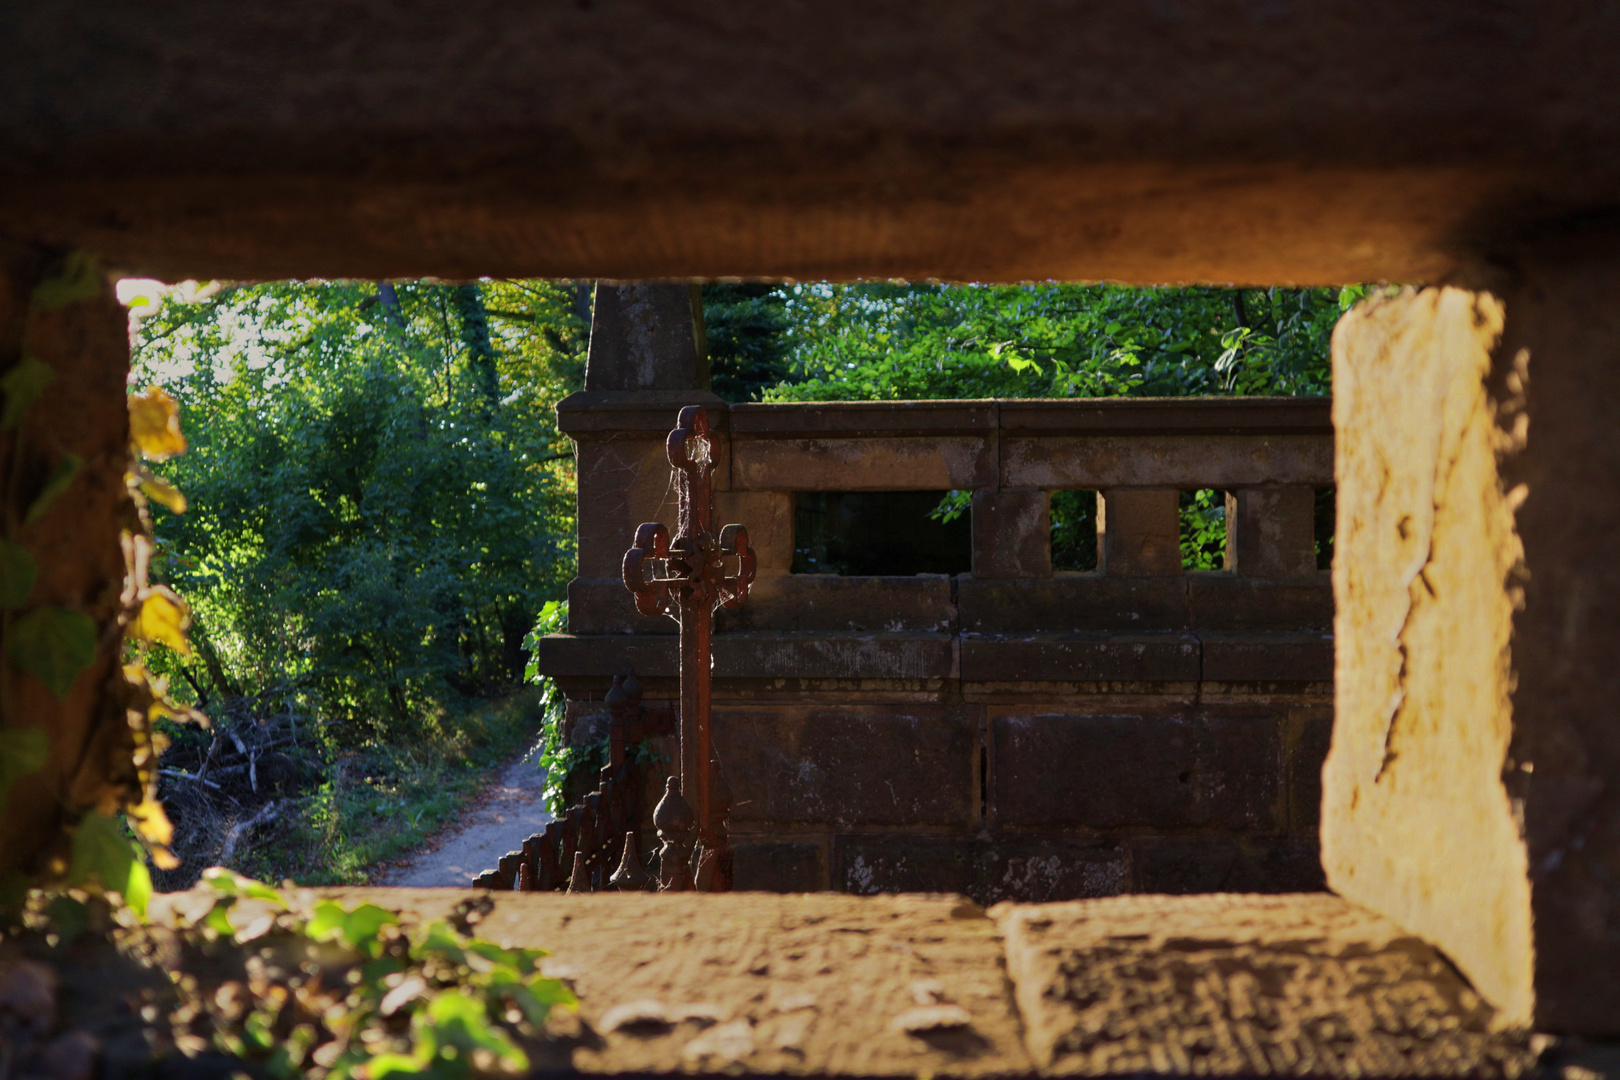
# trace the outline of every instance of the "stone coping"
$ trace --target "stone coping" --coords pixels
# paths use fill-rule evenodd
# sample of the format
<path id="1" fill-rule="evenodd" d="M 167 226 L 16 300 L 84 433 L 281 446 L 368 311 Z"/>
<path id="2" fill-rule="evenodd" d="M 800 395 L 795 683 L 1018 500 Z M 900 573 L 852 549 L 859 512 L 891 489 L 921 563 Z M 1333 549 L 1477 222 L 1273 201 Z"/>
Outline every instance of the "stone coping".
<path id="1" fill-rule="evenodd" d="M 695 391 L 576 392 L 558 404 L 559 427 L 568 434 L 669 429 L 680 404 L 708 405 L 713 426 L 739 439 L 804 438 L 855 438 L 877 436 L 1013 433 L 1032 436 L 1093 435 L 1332 435 L 1330 397 L 1031 399 L 963 399 L 722 404 L 709 392 Z"/>
<path id="2" fill-rule="evenodd" d="M 1534 1059 L 1524 1035 L 1492 1030 L 1492 1012 L 1436 950 L 1383 917 L 1329 894 L 1135 896 L 1039 905 L 1000 904 L 987 912 L 964 898 L 944 895 L 606 894 L 498 893 L 478 932 L 502 945 L 547 948 L 546 972 L 569 979 L 580 997 L 580 1029 L 571 1064 L 579 1074 L 701 1073 L 894 1077 L 1093 1076 L 1152 1073 L 1221 1076 L 1520 1076 Z M 444 917 L 471 889 L 322 889 L 349 904 L 367 900 L 420 920 Z"/>

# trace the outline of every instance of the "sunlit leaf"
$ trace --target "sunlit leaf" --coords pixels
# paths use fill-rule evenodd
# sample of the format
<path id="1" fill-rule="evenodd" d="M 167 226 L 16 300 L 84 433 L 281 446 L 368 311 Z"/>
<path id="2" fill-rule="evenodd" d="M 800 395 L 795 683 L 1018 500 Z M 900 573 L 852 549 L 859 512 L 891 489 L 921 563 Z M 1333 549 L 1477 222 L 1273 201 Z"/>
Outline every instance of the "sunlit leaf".
<path id="1" fill-rule="evenodd" d="M 286 902 L 281 893 L 272 887 L 223 867 L 216 867 L 205 869 L 201 876 L 203 883 L 221 896 L 264 900 L 274 902 L 286 908 Z M 323 905 L 331 901 L 322 901 Z"/>
<path id="2" fill-rule="evenodd" d="M 0 388 L 5 394 L 4 406 L 0 408 L 0 431 L 13 429 L 18 425 L 29 407 L 37 400 L 55 374 L 50 366 L 31 356 L 24 356 L 21 361 L 0 379 Z"/>
<path id="3" fill-rule="evenodd" d="M 71 884 L 84 884 L 97 880 L 103 888 L 123 894 L 124 902 L 143 917 L 152 891 L 150 875 L 144 863 L 140 846 L 125 836 L 121 822 L 110 816 L 92 812 L 85 815 L 74 831 L 69 878 Z"/>
<path id="4" fill-rule="evenodd" d="M 178 404 L 162 388 L 154 387 L 139 396 L 131 397 L 128 403 L 132 441 L 147 458 L 158 461 L 186 451 L 188 445 L 181 431 Z"/>
<path id="5" fill-rule="evenodd" d="M 136 638 L 143 641 L 163 644 L 184 656 L 192 654 L 186 634 L 191 619 L 184 602 L 164 587 L 153 587 L 144 599 L 130 629 Z"/>
<path id="6" fill-rule="evenodd" d="M 24 525 L 32 524 L 44 515 L 50 507 L 70 486 L 83 465 L 83 459 L 77 455 L 65 453 L 62 461 L 31 504 L 24 518 Z"/>
<path id="7" fill-rule="evenodd" d="M 21 670 L 38 678 L 59 698 L 66 696 L 78 675 L 94 660 L 98 632 L 94 621 L 84 613 L 61 607 L 41 607 L 23 614 L 11 625 L 7 651 L 10 661 Z"/>
<path id="8" fill-rule="evenodd" d="M 126 815 L 138 833 L 147 840 L 153 843 L 166 846 L 173 842 L 173 827 L 161 803 L 148 797 L 136 806 L 126 808 Z"/>
<path id="9" fill-rule="evenodd" d="M 180 490 L 163 478 L 155 475 L 148 475 L 141 478 L 140 489 L 149 498 L 177 514 L 183 514 L 187 508 L 187 502 Z"/>
<path id="10" fill-rule="evenodd" d="M 49 757 L 49 740 L 44 730 L 34 727 L 16 727 L 0 730 L 0 805 L 4 804 L 10 788 L 17 779 L 43 768 Z"/>
<path id="11" fill-rule="evenodd" d="M 23 605 L 32 589 L 37 573 L 36 562 L 28 549 L 10 539 L 0 538 L 0 608 L 15 608 Z"/>
<path id="12" fill-rule="evenodd" d="M 104 283 L 100 268 L 94 256 L 75 250 L 67 256 L 57 271 L 36 285 L 31 298 L 33 306 L 44 311 L 56 310 L 73 303 L 94 297 L 100 293 Z"/>

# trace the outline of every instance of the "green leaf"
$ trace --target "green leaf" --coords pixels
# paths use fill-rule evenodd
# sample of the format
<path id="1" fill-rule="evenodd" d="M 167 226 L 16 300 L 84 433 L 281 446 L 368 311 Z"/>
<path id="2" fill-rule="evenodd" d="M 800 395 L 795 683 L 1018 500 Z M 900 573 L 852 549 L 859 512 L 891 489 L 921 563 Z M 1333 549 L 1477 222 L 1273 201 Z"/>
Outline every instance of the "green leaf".
<path id="1" fill-rule="evenodd" d="M 5 397 L 4 407 L 0 409 L 0 431 L 9 430 L 17 426 L 28 408 L 37 400 L 54 376 L 54 371 L 50 366 L 33 357 L 26 356 L 0 379 L 0 389 L 4 389 Z"/>
<path id="2" fill-rule="evenodd" d="M 16 608 L 23 605 L 32 589 L 36 577 L 37 569 L 33 556 L 26 548 L 9 539 L 0 538 L 0 608 Z"/>
<path id="3" fill-rule="evenodd" d="M 43 768 L 48 759 L 49 747 L 47 735 L 43 729 L 30 727 L 20 727 L 0 730 L 0 804 L 4 803 L 12 784 L 21 777 Z"/>
<path id="4" fill-rule="evenodd" d="M 91 298 L 99 294 L 103 286 L 102 273 L 95 257 L 84 252 L 74 251 L 66 257 L 58 271 L 38 284 L 33 290 L 32 303 L 36 308 L 47 311 L 56 310 L 76 302 Z"/>
<path id="5" fill-rule="evenodd" d="M 29 508 L 24 518 L 24 525 L 32 524 L 43 516 L 53 502 L 66 491 L 83 465 L 83 458 L 67 452 L 63 460 Z"/>
<path id="6" fill-rule="evenodd" d="M 151 879 L 143 860 L 140 846 L 125 835 L 122 824 L 115 818 L 94 812 L 85 815 L 74 831 L 69 879 L 70 884 L 83 884 L 95 879 L 106 889 L 121 893 L 126 903 L 143 917 L 152 891 Z"/>
<path id="7" fill-rule="evenodd" d="M 7 649 L 9 658 L 21 671 L 33 675 L 47 685 L 58 698 L 66 697 L 77 676 L 94 660 L 98 631 L 93 620 L 84 613 L 61 607 L 40 607 L 25 613 L 12 624 Z"/>
<path id="8" fill-rule="evenodd" d="M 286 907 L 286 902 L 281 893 L 272 887 L 223 867 L 213 867 L 203 871 L 202 881 L 221 896 L 240 897 L 270 901 Z"/>

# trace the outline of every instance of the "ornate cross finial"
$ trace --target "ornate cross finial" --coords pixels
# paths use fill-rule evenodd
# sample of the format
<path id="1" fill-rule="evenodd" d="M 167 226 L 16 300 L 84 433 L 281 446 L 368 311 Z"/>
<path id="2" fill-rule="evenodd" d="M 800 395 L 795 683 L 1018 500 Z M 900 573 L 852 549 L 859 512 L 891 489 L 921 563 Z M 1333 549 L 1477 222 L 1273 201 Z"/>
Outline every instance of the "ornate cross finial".
<path id="1" fill-rule="evenodd" d="M 715 782 L 710 714 L 711 643 L 714 611 L 719 607 L 738 608 L 745 600 L 755 575 L 756 558 L 743 525 L 726 525 L 716 537 L 712 532 L 713 502 L 712 486 L 716 449 L 703 406 L 685 406 L 665 443 L 678 500 L 677 534 L 672 540 L 662 523 L 642 523 L 622 563 L 622 578 L 642 615 L 676 614 L 681 627 L 680 787 L 670 792 L 689 798 L 708 867 L 703 880 L 715 891 L 730 891 L 732 881 L 731 852 L 726 835 L 725 810 Z M 735 560 L 735 572 L 728 572 L 728 561 Z"/>

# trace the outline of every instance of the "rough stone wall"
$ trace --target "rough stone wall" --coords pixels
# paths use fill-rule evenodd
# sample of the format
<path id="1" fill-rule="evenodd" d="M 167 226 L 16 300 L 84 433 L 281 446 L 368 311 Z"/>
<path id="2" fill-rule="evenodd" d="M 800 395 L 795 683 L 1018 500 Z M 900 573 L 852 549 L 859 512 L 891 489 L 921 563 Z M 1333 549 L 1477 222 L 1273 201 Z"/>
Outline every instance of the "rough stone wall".
<path id="1" fill-rule="evenodd" d="M 1444 950 L 1509 1022 L 1602 1036 L 1620 1033 L 1620 893 L 1612 868 L 1620 866 L 1620 729 L 1613 723 L 1620 682 L 1613 657 L 1620 646 L 1620 597 L 1614 546 L 1620 478 L 1613 419 L 1620 396 L 1620 279 L 1610 237 L 1551 239 L 1518 256 L 1496 295 L 1435 288 L 1370 302 L 1341 323 L 1334 343 L 1340 527 L 1335 568 L 1338 719 L 1324 777 L 1323 857 L 1331 888 L 1408 926 Z"/>

